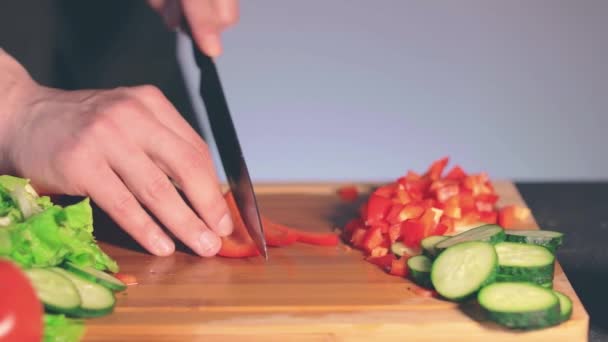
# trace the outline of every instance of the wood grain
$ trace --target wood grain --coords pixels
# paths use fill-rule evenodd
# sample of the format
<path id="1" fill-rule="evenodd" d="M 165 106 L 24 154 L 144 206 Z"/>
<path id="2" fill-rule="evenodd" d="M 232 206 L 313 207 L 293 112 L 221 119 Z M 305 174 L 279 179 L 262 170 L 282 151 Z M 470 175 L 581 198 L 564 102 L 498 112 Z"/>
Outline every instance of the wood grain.
<path id="1" fill-rule="evenodd" d="M 117 295 L 119 303 L 113 315 L 87 321 L 86 341 L 250 341 L 367 341 L 376 338 L 386 341 L 398 340 L 433 341 L 447 340 L 454 341 L 512 341 L 515 337 L 519 341 L 587 341 L 588 316 L 560 266 L 556 265 L 555 288 L 569 295 L 574 301 L 573 318 L 569 321 L 556 327 L 532 332 L 513 332 L 484 321 L 473 303 L 461 305 L 437 299 L 419 297 L 412 291 L 416 286 L 404 279 L 389 276 L 362 259 L 362 254 L 343 245 L 336 247 L 318 247 L 299 245 L 270 250 L 270 260 L 266 263 L 260 258 L 249 259 L 199 258 L 186 251 L 167 257 L 156 257 L 120 245 L 131 246 L 122 240 L 102 244 L 103 248 L 118 261 L 122 271 L 136 276 L 140 283 Z M 258 184 L 256 190 L 263 214 L 279 222 L 313 231 L 330 231 L 353 216 L 358 205 L 341 202 L 334 193 L 339 184 Z M 494 185 L 501 196 L 501 204 L 524 202 L 512 183 L 498 182 Z M 536 223 L 532 220 L 520 228 L 536 227 Z M 361 190 L 368 190 L 371 185 L 359 185 Z M 97 223 L 96 230 L 105 229 Z"/>

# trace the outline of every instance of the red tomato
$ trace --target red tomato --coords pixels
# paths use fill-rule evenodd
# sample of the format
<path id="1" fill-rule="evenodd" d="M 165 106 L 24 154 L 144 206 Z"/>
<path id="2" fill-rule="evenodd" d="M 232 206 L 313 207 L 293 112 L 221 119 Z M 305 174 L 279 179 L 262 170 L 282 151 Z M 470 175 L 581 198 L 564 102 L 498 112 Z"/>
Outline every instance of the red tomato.
<path id="1" fill-rule="evenodd" d="M 16 265 L 9 261 L 0 261 L 0 342 L 38 342 L 42 340 L 43 332 L 43 317 L 44 309 L 27 277 Z"/>

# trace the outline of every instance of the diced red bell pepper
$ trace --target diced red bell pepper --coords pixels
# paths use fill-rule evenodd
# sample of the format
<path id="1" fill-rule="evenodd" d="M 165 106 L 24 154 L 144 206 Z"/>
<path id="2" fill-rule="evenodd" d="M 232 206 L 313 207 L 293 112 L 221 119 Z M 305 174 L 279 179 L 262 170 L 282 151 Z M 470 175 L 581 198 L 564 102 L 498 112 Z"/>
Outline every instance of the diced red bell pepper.
<path id="1" fill-rule="evenodd" d="M 497 222 L 498 212 L 496 211 L 492 211 L 488 212 L 480 212 L 480 221 L 490 224 L 496 224 Z"/>
<path id="2" fill-rule="evenodd" d="M 394 194 L 397 188 L 397 184 L 393 183 L 389 184 L 387 184 L 380 187 L 375 190 L 372 194 L 372 196 L 375 195 L 380 196 L 386 198 L 391 198 Z"/>
<path id="3" fill-rule="evenodd" d="M 392 201 L 388 198 L 376 194 L 372 194 L 367 204 L 367 223 L 371 225 L 385 218 L 392 205 Z"/>
<path id="4" fill-rule="evenodd" d="M 454 231 L 455 225 L 454 219 L 446 216 L 445 215 L 441 217 L 439 224 L 446 226 L 447 229 L 446 230 L 443 234 L 444 235 L 452 233 Z"/>
<path id="5" fill-rule="evenodd" d="M 399 224 L 395 224 L 390 227 L 388 232 L 389 240 L 392 243 L 396 242 L 401 236 L 401 224 L 397 223 Z"/>
<path id="6" fill-rule="evenodd" d="M 422 177 L 421 175 L 412 170 L 408 170 L 407 175 L 406 173 L 405 180 L 408 181 L 416 181 L 421 179 Z"/>
<path id="7" fill-rule="evenodd" d="M 475 201 L 473 195 L 469 193 L 464 192 L 461 192 L 458 196 L 459 207 L 460 207 L 462 214 L 463 215 L 476 210 Z"/>
<path id="8" fill-rule="evenodd" d="M 354 230 L 361 227 L 361 228 L 365 228 L 363 220 L 359 218 L 353 218 L 355 219 L 351 219 L 346 225 L 345 224 L 344 231 L 348 233 L 352 233 Z"/>
<path id="9" fill-rule="evenodd" d="M 364 239 L 367 233 L 367 229 L 363 228 L 357 228 L 353 233 L 351 237 L 350 241 L 353 245 L 354 246 L 358 248 L 362 247 Z"/>
<path id="10" fill-rule="evenodd" d="M 465 214 L 464 214 L 462 218 L 458 219 L 455 220 L 455 227 L 472 226 L 470 225 L 478 224 L 480 221 L 480 217 L 478 213 L 474 211 L 472 211 Z"/>
<path id="11" fill-rule="evenodd" d="M 388 252 L 388 248 L 386 247 L 379 246 L 374 248 L 370 251 L 370 256 L 373 257 L 380 257 L 386 255 Z"/>
<path id="12" fill-rule="evenodd" d="M 376 247 L 380 246 L 382 243 L 384 239 L 382 232 L 380 227 L 373 227 L 369 229 L 368 230 L 363 240 L 363 242 L 362 246 L 366 251 L 370 252 Z"/>
<path id="13" fill-rule="evenodd" d="M 345 201 L 350 202 L 355 201 L 358 197 L 358 190 L 356 186 L 352 185 L 347 185 L 349 186 L 344 186 L 339 188 L 337 192 L 340 198 Z"/>
<path id="14" fill-rule="evenodd" d="M 445 202 L 450 198 L 459 194 L 460 189 L 458 185 L 454 184 L 450 184 L 452 185 L 447 185 L 436 190 L 436 197 L 439 202 Z"/>
<path id="15" fill-rule="evenodd" d="M 402 222 L 409 219 L 416 219 L 420 217 L 424 212 L 425 211 L 425 207 L 421 204 L 417 203 L 410 203 L 406 205 L 405 205 L 399 214 L 399 222 Z"/>
<path id="16" fill-rule="evenodd" d="M 462 214 L 461 208 L 459 206 L 459 200 L 458 196 L 454 196 L 454 197 L 449 198 L 445 203 L 443 207 L 444 213 L 444 215 L 448 216 L 452 218 L 460 218 Z"/>
<path id="17" fill-rule="evenodd" d="M 403 205 L 410 203 L 412 199 L 410 195 L 404 186 L 400 184 L 398 188 L 397 189 L 395 201 Z"/>
<path id="18" fill-rule="evenodd" d="M 402 223 L 402 240 L 405 245 L 414 248 L 418 248 L 421 240 L 424 238 L 424 231 L 425 227 L 420 221 L 416 220 L 407 220 Z"/>
<path id="19" fill-rule="evenodd" d="M 445 157 L 440 159 L 433 162 L 428 170 L 426 174 L 431 180 L 435 180 L 440 179 L 443 172 L 448 163 L 449 159 L 448 157 Z"/>
<path id="20" fill-rule="evenodd" d="M 425 210 L 424 214 L 418 219 L 421 224 L 422 224 L 424 228 L 423 230 L 423 234 L 422 238 L 429 236 L 434 229 L 436 224 L 435 218 L 436 216 L 435 210 L 432 209 L 434 208 L 430 208 L 426 210 Z"/>
<path id="21" fill-rule="evenodd" d="M 396 259 L 395 255 L 391 253 L 386 254 L 386 255 L 378 257 L 367 257 L 365 260 L 373 264 L 378 266 L 384 270 L 386 271 L 390 270 L 390 269 L 392 265 L 392 261 Z"/>
<path id="22" fill-rule="evenodd" d="M 403 209 L 406 206 L 399 204 L 394 204 L 391 208 L 386 216 L 386 220 L 390 225 L 395 224 L 401 222 L 400 219 L 400 213 Z"/>
<path id="23" fill-rule="evenodd" d="M 445 179 L 455 180 L 460 181 L 464 179 L 467 175 L 464 171 L 459 165 L 456 165 L 446 174 Z"/>
<path id="24" fill-rule="evenodd" d="M 494 205 L 491 203 L 483 201 L 477 200 L 476 199 L 475 204 L 476 210 L 481 213 L 484 212 L 490 212 L 494 211 Z"/>
<path id="25" fill-rule="evenodd" d="M 498 195 L 497 195 L 493 193 L 487 193 L 483 194 L 480 194 L 475 197 L 476 202 L 477 201 L 480 201 L 492 204 L 496 204 L 499 198 Z"/>
<path id="26" fill-rule="evenodd" d="M 440 223 L 436 225 L 434 231 L 429 235 L 436 235 L 440 236 L 445 234 L 448 230 L 448 226 L 442 223 Z"/>
<path id="27" fill-rule="evenodd" d="M 387 235 L 390 225 L 386 220 L 382 220 L 377 222 L 374 225 L 374 227 L 378 227 L 380 228 L 382 233 Z"/>
<path id="28" fill-rule="evenodd" d="M 526 222 L 531 214 L 529 209 L 525 207 L 517 205 L 509 205 L 500 209 L 498 215 L 498 223 L 501 227 L 506 228 L 515 228 L 520 225 Z"/>
<path id="29" fill-rule="evenodd" d="M 400 277 L 406 277 L 408 273 L 407 262 L 409 258 L 404 256 L 398 259 L 396 259 L 392 260 L 392 261 L 389 273 L 392 275 Z"/>

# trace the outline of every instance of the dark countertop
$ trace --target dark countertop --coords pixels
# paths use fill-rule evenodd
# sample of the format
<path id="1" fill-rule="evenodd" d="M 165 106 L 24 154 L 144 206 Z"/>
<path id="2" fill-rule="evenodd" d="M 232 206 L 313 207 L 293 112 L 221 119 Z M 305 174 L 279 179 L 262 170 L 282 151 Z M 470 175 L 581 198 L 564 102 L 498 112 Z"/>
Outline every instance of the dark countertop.
<path id="1" fill-rule="evenodd" d="M 602 292 L 608 281 L 608 253 L 607 249 L 608 233 L 608 183 L 534 183 L 518 182 L 516 185 L 530 208 L 539 225 L 543 229 L 560 231 L 566 234 L 564 244 L 558 252 L 558 258 L 576 292 L 580 298 L 590 317 L 590 341 L 608 341 L 608 296 Z"/>

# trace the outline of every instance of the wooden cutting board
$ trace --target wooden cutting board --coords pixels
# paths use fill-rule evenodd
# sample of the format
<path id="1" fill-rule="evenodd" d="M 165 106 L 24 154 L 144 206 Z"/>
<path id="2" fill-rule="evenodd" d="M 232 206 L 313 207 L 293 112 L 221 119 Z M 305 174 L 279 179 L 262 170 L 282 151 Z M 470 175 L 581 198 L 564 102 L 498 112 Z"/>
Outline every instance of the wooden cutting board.
<path id="1" fill-rule="evenodd" d="M 249 259 L 199 258 L 185 250 L 169 257 L 153 257 L 131 245 L 116 227 L 105 227 L 111 223 L 97 220 L 95 232 L 104 232 L 99 240 L 109 240 L 101 246 L 117 260 L 123 272 L 135 275 L 140 283 L 117 295 L 117 306 L 113 315 L 88 321 L 85 340 L 90 341 L 291 341 L 369 341 L 376 338 L 380 341 L 441 341 L 531 341 L 586 341 L 588 334 L 588 315 L 560 266 L 556 266 L 554 287 L 572 297 L 574 304 L 572 320 L 555 327 L 531 332 L 514 332 L 482 320 L 475 305 L 460 305 L 437 299 L 417 296 L 412 290 L 416 287 L 407 280 L 387 275 L 378 268 L 364 261 L 361 253 L 341 245 L 337 247 L 323 247 L 299 245 L 270 250 L 270 260 L 266 263 L 260 258 Z M 339 184 L 259 185 L 256 189 L 263 214 L 281 223 L 313 231 L 330 231 L 355 215 L 358 203 L 344 203 L 334 194 Z M 501 197 L 500 204 L 525 204 L 512 183 L 498 182 L 494 185 Z M 537 227 L 532 219 L 525 227 Z"/>

